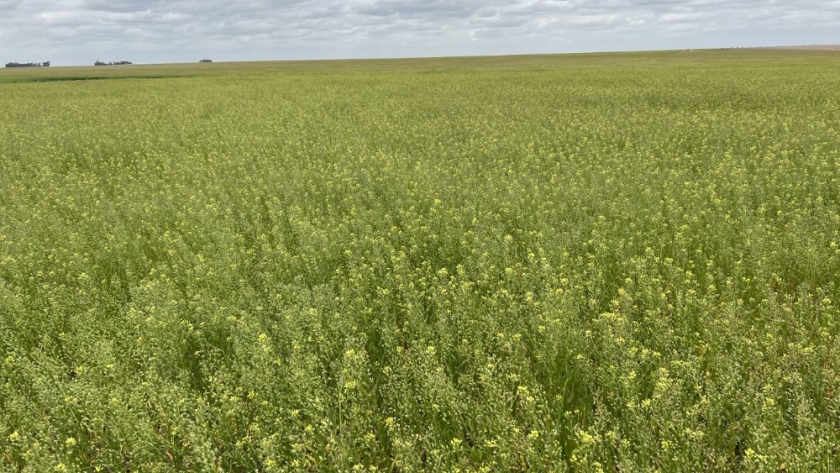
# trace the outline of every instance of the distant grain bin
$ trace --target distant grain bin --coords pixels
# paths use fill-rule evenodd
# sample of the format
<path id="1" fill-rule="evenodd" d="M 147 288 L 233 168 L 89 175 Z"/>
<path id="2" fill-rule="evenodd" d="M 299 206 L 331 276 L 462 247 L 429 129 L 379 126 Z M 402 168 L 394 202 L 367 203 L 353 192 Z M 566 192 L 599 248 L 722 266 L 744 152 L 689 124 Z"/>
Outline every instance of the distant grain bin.
<path id="1" fill-rule="evenodd" d="M 214 62 L 210 59 L 202 59 L 198 62 L 203 63 L 211 63 Z"/>

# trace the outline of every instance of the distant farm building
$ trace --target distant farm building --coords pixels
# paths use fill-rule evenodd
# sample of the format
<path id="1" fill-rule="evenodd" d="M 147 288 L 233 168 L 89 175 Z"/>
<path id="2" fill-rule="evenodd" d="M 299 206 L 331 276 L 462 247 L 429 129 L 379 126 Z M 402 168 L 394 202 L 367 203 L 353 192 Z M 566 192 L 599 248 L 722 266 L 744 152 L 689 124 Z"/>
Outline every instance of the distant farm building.
<path id="1" fill-rule="evenodd" d="M 210 59 L 202 59 L 198 62 L 203 63 L 211 63 L 214 62 Z"/>

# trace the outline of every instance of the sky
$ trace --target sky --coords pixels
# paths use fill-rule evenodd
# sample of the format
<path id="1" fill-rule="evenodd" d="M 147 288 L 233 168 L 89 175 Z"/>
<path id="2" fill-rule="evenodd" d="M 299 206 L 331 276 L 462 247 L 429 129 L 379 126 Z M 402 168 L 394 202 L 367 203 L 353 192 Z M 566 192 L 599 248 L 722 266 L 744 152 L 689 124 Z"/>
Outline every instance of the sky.
<path id="1" fill-rule="evenodd" d="M 97 60 L 110 61 L 127 60 L 140 63 L 194 62 L 204 58 L 224 61 L 484 55 L 773 46 L 840 43 L 840 0 L 355 0 L 0 0 L 0 62 L 40 62 L 50 60 L 55 65 L 90 64 Z"/>

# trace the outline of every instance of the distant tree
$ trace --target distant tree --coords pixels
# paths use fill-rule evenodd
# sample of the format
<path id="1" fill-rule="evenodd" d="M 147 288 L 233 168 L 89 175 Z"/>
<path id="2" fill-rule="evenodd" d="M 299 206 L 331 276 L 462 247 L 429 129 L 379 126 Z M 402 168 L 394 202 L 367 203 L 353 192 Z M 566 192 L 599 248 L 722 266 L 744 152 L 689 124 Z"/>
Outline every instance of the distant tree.
<path id="1" fill-rule="evenodd" d="M 130 61 L 119 61 L 113 62 L 115 61 L 107 62 L 108 63 L 101 61 L 97 60 L 94 64 L 96 66 L 101 66 L 122 65 L 130 65 L 133 63 Z"/>
<path id="2" fill-rule="evenodd" d="M 45 63 L 22 63 L 10 62 L 5 64 L 5 67 L 9 68 L 20 67 L 49 67 L 49 62 Z"/>

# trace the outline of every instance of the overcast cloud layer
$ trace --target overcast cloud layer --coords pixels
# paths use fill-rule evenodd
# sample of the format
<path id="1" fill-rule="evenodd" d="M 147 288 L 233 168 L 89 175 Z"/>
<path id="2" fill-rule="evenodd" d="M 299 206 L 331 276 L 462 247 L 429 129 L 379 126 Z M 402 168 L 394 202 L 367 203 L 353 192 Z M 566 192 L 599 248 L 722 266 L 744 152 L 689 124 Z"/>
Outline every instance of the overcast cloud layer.
<path id="1" fill-rule="evenodd" d="M 840 43 L 840 0 L 429 0 L 83 0 L 0 0 L 0 61 L 53 61 L 53 65 L 89 64 L 96 60 L 131 60 L 137 62 L 192 62 L 204 57 L 220 60 L 433 56 L 730 47 Z"/>

